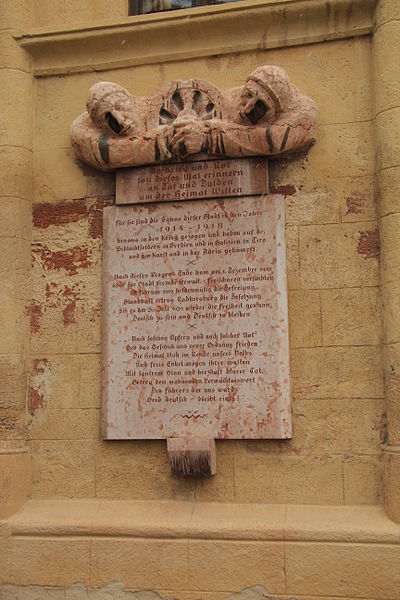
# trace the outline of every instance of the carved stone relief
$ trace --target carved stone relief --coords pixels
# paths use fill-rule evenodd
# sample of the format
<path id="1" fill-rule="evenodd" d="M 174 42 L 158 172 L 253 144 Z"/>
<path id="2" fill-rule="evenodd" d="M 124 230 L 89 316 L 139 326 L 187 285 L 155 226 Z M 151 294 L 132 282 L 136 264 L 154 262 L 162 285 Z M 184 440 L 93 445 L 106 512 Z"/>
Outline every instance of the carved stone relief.
<path id="1" fill-rule="evenodd" d="M 259 156 L 278 157 L 307 147 L 314 141 L 317 121 L 317 109 L 313 100 L 301 93 L 290 81 L 285 71 L 277 66 L 264 65 L 252 72 L 243 86 L 222 90 L 207 81 L 196 79 L 172 81 L 152 97 L 135 97 L 117 83 L 99 82 L 90 87 L 86 105 L 87 111 L 76 118 L 72 124 L 71 133 L 72 144 L 79 158 L 95 168 L 107 170 L 123 167 L 211 158 Z"/>

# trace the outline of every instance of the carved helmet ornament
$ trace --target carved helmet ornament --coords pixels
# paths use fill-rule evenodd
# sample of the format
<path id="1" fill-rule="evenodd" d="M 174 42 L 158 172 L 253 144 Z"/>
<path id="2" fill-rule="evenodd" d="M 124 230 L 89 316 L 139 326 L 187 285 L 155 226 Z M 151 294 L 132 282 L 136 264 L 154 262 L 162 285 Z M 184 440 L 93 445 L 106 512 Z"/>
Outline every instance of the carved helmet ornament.
<path id="1" fill-rule="evenodd" d="M 209 158 L 259 156 L 277 157 L 306 148 L 314 142 L 317 122 L 317 108 L 313 100 L 301 93 L 290 81 L 285 71 L 277 66 L 264 65 L 252 72 L 243 86 L 222 90 L 207 81 L 196 79 L 172 81 L 152 97 L 135 97 L 118 84 L 104 81 L 95 84 L 90 88 L 86 104 L 87 111 L 76 118 L 71 126 L 71 138 L 74 149 L 79 158 L 90 165 L 101 170 L 112 170 L 116 168 Z"/>

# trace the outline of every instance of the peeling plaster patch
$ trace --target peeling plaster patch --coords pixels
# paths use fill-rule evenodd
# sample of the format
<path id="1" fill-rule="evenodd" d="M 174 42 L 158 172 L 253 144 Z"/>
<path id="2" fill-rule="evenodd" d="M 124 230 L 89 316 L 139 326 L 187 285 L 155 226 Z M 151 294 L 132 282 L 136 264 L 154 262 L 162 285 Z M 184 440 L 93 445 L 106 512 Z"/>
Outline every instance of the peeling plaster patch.
<path id="1" fill-rule="evenodd" d="M 62 312 L 63 316 L 63 321 L 66 326 L 71 324 L 76 323 L 75 314 L 76 305 L 79 298 L 79 293 L 72 287 L 65 285 L 62 294 L 63 298 L 66 299 L 66 305 Z"/>
<path id="2" fill-rule="evenodd" d="M 46 245 L 40 246 L 40 254 L 43 266 L 47 271 L 64 269 L 70 275 L 75 275 L 78 273 L 78 269 L 86 269 L 92 265 L 89 249 L 87 246 L 76 246 L 67 250 L 51 251 Z"/>
<path id="3" fill-rule="evenodd" d="M 80 298 L 80 286 L 77 284 L 65 285 L 61 285 L 53 281 L 46 282 L 45 291 L 44 309 L 50 308 L 61 309 L 63 317 L 63 322 L 65 326 L 76 323 L 75 312 L 77 306 L 77 302 Z M 38 304 L 38 311 L 40 308 L 40 316 L 42 316 L 42 308 Z M 38 331 L 39 327 L 35 330 Z"/>
<path id="4" fill-rule="evenodd" d="M 93 239 L 97 239 L 102 237 L 103 212 L 103 208 L 114 204 L 114 198 L 101 199 L 91 200 L 79 199 L 67 202 L 53 203 L 39 203 L 34 205 L 33 210 L 33 223 L 35 228 L 40 229 L 46 229 L 51 226 L 62 227 L 68 224 L 86 220 L 88 224 L 88 230 L 89 236 Z"/>
<path id="5" fill-rule="evenodd" d="M 87 209 L 84 200 L 75 200 L 70 202 L 52 203 L 41 203 L 33 205 L 33 225 L 37 228 L 46 228 L 52 225 L 61 226 L 87 218 Z"/>
<path id="6" fill-rule="evenodd" d="M 353 214 L 362 214 L 364 211 L 366 201 L 364 196 L 362 193 L 354 191 L 345 199 L 346 205 L 346 215 Z"/>
<path id="7" fill-rule="evenodd" d="M 380 248 L 379 232 L 378 229 L 370 230 L 371 231 L 360 232 L 360 236 L 358 242 L 357 250 L 360 255 L 364 256 L 365 259 L 373 258 L 379 256 Z"/>
<path id="8" fill-rule="evenodd" d="M 28 409 L 30 414 L 33 416 L 35 414 L 36 410 L 40 408 L 44 408 L 45 404 L 44 398 L 42 394 L 41 394 L 35 389 L 31 387 L 30 389 Z"/>
<path id="9" fill-rule="evenodd" d="M 32 301 L 31 305 L 28 309 L 30 312 L 30 328 L 32 333 L 38 333 L 40 329 L 40 320 L 43 314 L 41 305 L 37 304 Z"/>
<path id="10" fill-rule="evenodd" d="M 290 196 L 294 194 L 295 194 L 296 190 L 294 186 L 290 184 L 285 184 L 287 185 L 271 185 L 271 190 L 270 190 L 272 194 L 282 194 L 286 196 Z"/>
<path id="11" fill-rule="evenodd" d="M 49 372 L 49 364 L 46 358 L 34 359 L 32 366 L 32 373 L 30 391 L 29 389 L 28 410 L 32 417 L 38 409 L 42 409 L 46 406 L 45 395 L 45 391 L 47 379 Z"/>
<path id="12" fill-rule="evenodd" d="M 63 321 L 65 326 L 76 323 L 75 314 L 76 302 L 74 301 L 70 301 L 62 311 L 63 315 Z"/>
<path id="13" fill-rule="evenodd" d="M 97 239 L 102 237 L 103 231 L 103 208 L 106 206 L 110 206 L 114 204 L 113 199 L 106 199 L 104 200 L 97 200 L 89 209 L 88 217 L 89 227 L 89 234 L 92 239 Z"/>

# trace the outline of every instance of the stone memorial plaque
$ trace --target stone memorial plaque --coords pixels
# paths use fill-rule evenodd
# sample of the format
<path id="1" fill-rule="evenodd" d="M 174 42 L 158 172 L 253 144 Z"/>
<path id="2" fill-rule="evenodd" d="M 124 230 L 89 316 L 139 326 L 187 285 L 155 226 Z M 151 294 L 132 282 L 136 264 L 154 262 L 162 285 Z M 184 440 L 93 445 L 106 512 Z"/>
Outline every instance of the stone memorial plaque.
<path id="1" fill-rule="evenodd" d="M 134 204 L 138 203 L 202 199 L 211 198 L 236 197 L 263 194 L 268 189 L 267 180 L 268 174 L 266 158 L 250 158 L 245 160 L 241 159 L 207 160 L 196 162 L 181 163 L 158 166 L 141 167 L 134 169 L 123 169 L 118 172 L 116 204 Z"/>
<path id="2" fill-rule="evenodd" d="M 284 231 L 285 219 L 284 199 L 280 195 L 219 200 L 109 207 L 104 210 L 103 395 L 102 434 L 104 439 L 219 438 L 231 439 L 290 438 L 291 429 L 285 243 Z"/>

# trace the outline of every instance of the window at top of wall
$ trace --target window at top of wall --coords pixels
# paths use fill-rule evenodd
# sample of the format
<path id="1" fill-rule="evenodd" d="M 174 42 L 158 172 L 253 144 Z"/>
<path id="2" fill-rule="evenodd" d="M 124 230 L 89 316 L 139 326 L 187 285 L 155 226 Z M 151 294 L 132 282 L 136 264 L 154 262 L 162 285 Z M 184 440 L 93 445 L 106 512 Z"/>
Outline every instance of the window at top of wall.
<path id="1" fill-rule="evenodd" d="M 129 15 L 147 14 L 157 12 L 166 11 L 196 7 L 207 5 L 213 5 L 231 2 L 237 2 L 242 0 L 129 0 Z"/>

